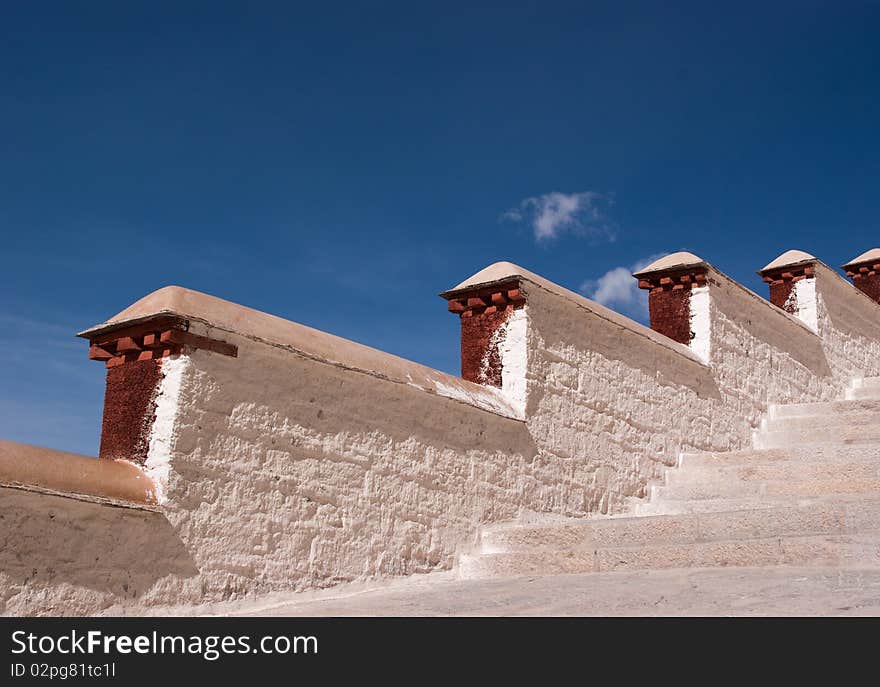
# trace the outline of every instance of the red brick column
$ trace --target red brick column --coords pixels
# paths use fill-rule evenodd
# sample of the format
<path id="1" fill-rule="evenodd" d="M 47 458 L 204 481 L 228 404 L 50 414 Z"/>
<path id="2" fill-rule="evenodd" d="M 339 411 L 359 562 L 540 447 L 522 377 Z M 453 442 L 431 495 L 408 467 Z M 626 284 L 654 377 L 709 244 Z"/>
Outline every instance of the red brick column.
<path id="1" fill-rule="evenodd" d="M 157 316 L 135 324 L 125 323 L 95 329 L 82 333 L 90 340 L 89 359 L 105 362 L 107 373 L 102 430 L 99 457 L 145 464 L 148 452 L 150 431 L 155 417 L 156 397 L 162 377 L 162 360 L 181 354 L 188 348 L 203 348 L 226 355 L 237 356 L 237 349 L 234 345 L 190 333 L 188 320 L 174 316 Z"/>
<path id="2" fill-rule="evenodd" d="M 797 250 L 789 250 L 757 272 L 769 286 L 769 299 L 776 306 L 794 315 L 798 315 L 798 304 L 792 296 L 795 284 L 804 279 L 810 279 L 815 277 L 815 264 L 817 259 L 810 254 Z"/>
<path id="3" fill-rule="evenodd" d="M 695 335 L 691 328 L 691 312 L 690 301 L 693 288 L 708 285 L 708 264 L 690 253 L 676 253 L 659 260 L 633 275 L 639 280 L 639 288 L 648 291 L 650 325 L 652 329 L 680 343 L 689 345 Z"/>
<path id="4" fill-rule="evenodd" d="M 498 387 L 502 386 L 502 364 L 495 333 L 507 320 L 513 310 L 523 307 L 525 303 L 525 295 L 517 278 L 495 283 L 453 290 L 441 294 L 448 302 L 448 310 L 461 318 L 461 375 L 463 379 L 476 383 Z"/>
<path id="5" fill-rule="evenodd" d="M 875 248 L 861 255 L 850 262 L 841 267 L 852 280 L 854 285 L 874 301 L 880 304 L 880 248 Z"/>

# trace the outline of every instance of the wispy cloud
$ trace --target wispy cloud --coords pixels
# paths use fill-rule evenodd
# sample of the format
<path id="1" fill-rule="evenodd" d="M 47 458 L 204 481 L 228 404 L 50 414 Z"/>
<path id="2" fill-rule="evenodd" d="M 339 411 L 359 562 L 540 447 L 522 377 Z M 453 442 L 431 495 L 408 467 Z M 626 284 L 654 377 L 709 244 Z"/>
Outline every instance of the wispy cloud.
<path id="1" fill-rule="evenodd" d="M 647 321 L 647 300 L 643 293 L 638 289 L 637 280 L 632 277 L 632 273 L 637 272 L 667 254 L 659 253 L 641 260 L 630 266 L 619 266 L 607 271 L 597 279 L 585 281 L 581 287 L 581 292 L 589 298 L 599 303 L 643 322 Z"/>
<path id="2" fill-rule="evenodd" d="M 533 230 L 536 241 L 553 240 L 566 231 L 595 238 L 600 236 L 612 241 L 615 236 L 614 226 L 608 218 L 607 211 L 613 204 L 613 196 L 590 191 L 572 193 L 552 192 L 524 199 L 519 205 L 506 211 L 502 216 L 502 220 L 528 225 Z"/>

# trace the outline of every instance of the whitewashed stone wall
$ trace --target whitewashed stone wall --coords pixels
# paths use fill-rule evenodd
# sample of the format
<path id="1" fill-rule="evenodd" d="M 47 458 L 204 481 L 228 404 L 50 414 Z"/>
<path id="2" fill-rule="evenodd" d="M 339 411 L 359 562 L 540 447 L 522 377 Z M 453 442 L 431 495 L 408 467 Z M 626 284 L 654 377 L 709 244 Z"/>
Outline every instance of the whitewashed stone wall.
<path id="1" fill-rule="evenodd" d="M 552 456 L 566 465 L 574 486 L 566 501 L 551 504 L 563 512 L 620 512 L 630 496 L 643 496 L 649 480 L 661 477 L 664 468 L 675 464 L 681 451 L 732 450 L 746 447 L 769 404 L 826 400 L 839 396 L 863 356 L 850 357 L 832 345 L 840 375 L 833 376 L 822 341 L 804 324 L 713 269 L 708 288 L 708 331 L 696 331 L 694 351 L 668 340 L 658 341 L 657 334 L 574 294 L 567 294 L 545 283 L 527 285 L 530 328 L 529 346 L 527 423 L 542 456 Z"/>
<path id="2" fill-rule="evenodd" d="M 852 378 L 876 376 L 880 365 L 880 306 L 842 277 L 822 263 L 816 265 L 816 304 L 818 332 L 826 357 L 839 386 Z"/>
<path id="3" fill-rule="evenodd" d="M 263 588 L 321 586 L 369 576 L 403 574 L 450 567 L 457 551 L 467 547 L 480 523 L 508 519 L 527 509 L 570 515 L 620 511 L 685 450 L 725 450 L 745 447 L 769 404 L 837 398 L 853 374 L 880 374 L 863 349 L 880 341 L 852 343 L 825 317 L 822 339 L 799 321 L 714 270 L 709 287 L 709 360 L 579 296 L 537 280 L 524 283 L 528 304 L 503 349 L 506 359 L 526 360 L 524 367 L 509 368 L 503 384 L 512 401 L 522 394 L 517 372 L 525 377 L 526 424 L 406 386 L 310 360 L 240 337 L 223 337 L 240 346 L 238 360 L 198 351 L 187 359 L 173 439 L 172 476 L 166 510 L 173 525 L 189 537 L 199 567 L 221 581 L 217 594 Z M 833 274 L 817 278 L 840 300 L 856 299 L 857 306 L 877 307 Z M 242 522 L 220 531 L 215 522 Z"/>
<path id="4" fill-rule="evenodd" d="M 713 281 L 710 285 L 713 331 L 710 364 L 720 397 L 712 403 L 713 435 L 717 450 L 740 448 L 748 444 L 751 427 L 756 427 L 770 404 L 795 403 L 827 400 L 840 396 L 848 380 L 834 378 L 821 339 L 797 318 L 774 306 L 720 273 L 709 274 Z M 848 367 L 851 362 L 842 362 L 842 367 Z"/>
<path id="5" fill-rule="evenodd" d="M 380 575 L 402 575 L 451 567 L 456 549 L 471 540 L 479 523 L 514 518 L 529 492 L 528 465 L 536 449 L 524 423 L 407 385 L 298 356 L 233 334 L 225 338 L 239 345 L 239 358 L 227 358 L 200 351 L 175 363 L 182 366 L 178 413 L 172 426 L 166 428 L 171 470 L 165 489 L 165 514 L 192 553 L 201 573 L 199 593 L 215 599 L 254 590 L 297 589 Z"/>
<path id="6" fill-rule="evenodd" d="M 711 424 L 704 402 L 717 392 L 710 370 L 688 349 L 574 294 L 567 295 L 530 282 L 526 287 L 530 329 L 529 344 L 527 425 L 539 448 L 536 466 L 546 508 L 573 515 L 618 510 L 626 496 L 642 495 L 649 479 L 659 476 L 663 467 L 674 464 L 682 447 L 699 448 L 707 445 Z M 566 486 L 557 497 L 555 485 L 564 476 Z"/>
<path id="7" fill-rule="evenodd" d="M 154 604 L 196 603 L 276 590 L 328 586 L 344 581 L 447 569 L 471 544 L 480 525 L 535 511 L 577 516 L 620 511 L 684 451 L 745 448 L 769 404 L 838 398 L 853 376 L 880 375 L 880 308 L 833 273 L 818 270 L 815 289 L 818 332 L 712 269 L 700 321 L 709 326 L 695 351 L 530 273 L 517 270 L 528 301 L 500 342 L 504 366 L 503 391 L 486 390 L 374 351 L 359 350 L 360 368 L 320 356 L 320 333 L 307 334 L 314 344 L 308 355 L 248 331 L 248 310 L 231 304 L 233 325 L 193 319 L 193 331 L 238 345 L 236 359 L 201 350 L 165 362 L 146 468 L 161 493 L 165 561 L 124 590 L 122 568 L 145 568 L 123 538 L 113 539 L 114 508 L 82 515 L 53 500 L 67 525 L 52 537 L 88 538 L 113 550 L 103 588 L 88 582 L 87 561 L 70 555 L 77 573 L 28 577 L 21 568 L 5 596 L 6 612 L 93 612 L 109 606 L 131 610 Z M 155 514 L 119 519 L 139 534 Z M 29 496 L 28 512 L 40 513 L 39 496 Z M 24 515 L 18 526 L 31 527 Z"/>

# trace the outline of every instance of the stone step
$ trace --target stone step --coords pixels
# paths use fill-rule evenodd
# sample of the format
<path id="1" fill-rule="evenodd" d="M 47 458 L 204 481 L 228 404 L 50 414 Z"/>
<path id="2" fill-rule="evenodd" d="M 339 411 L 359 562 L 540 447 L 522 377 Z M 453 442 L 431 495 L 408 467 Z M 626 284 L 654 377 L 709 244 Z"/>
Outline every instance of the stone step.
<path id="1" fill-rule="evenodd" d="M 880 495 L 873 499 L 827 500 L 802 506 L 788 505 L 763 509 L 644 517 L 600 518 L 570 521 L 566 523 L 528 526 L 497 526 L 484 529 L 481 536 L 481 554 L 542 550 L 577 550 L 624 546 L 692 543 L 708 541 L 816 534 L 841 534 L 880 530 Z"/>
<path id="2" fill-rule="evenodd" d="M 784 497 L 805 497 L 835 495 L 880 493 L 880 476 L 865 478 L 843 475 L 833 478 L 792 480 L 744 481 L 726 482 L 722 481 L 702 482 L 691 484 L 676 484 L 667 486 L 651 485 L 651 499 L 673 499 L 688 500 L 748 497 L 765 497 L 773 499 Z"/>
<path id="3" fill-rule="evenodd" d="M 826 416 L 845 417 L 856 417 L 875 414 L 880 418 L 880 401 L 874 400 L 844 400 L 822 403 L 812 403 L 771 406 L 768 413 L 770 419 L 776 419 L 796 417 L 822 417 Z"/>
<path id="4" fill-rule="evenodd" d="M 773 499 L 764 497 L 704 499 L 697 500 L 664 498 L 651 500 L 643 499 L 633 507 L 634 516 L 645 517 L 660 515 L 695 513 L 707 513 L 746 510 L 759 510 L 796 504 L 800 505 L 813 499 L 801 499 L 783 498 Z"/>
<path id="5" fill-rule="evenodd" d="M 622 547 L 604 547 L 591 550 L 536 551 L 459 556 L 458 575 L 463 579 L 479 579 L 483 578 L 680 568 L 783 566 L 823 566 L 880 567 L 880 532 L 864 532 L 857 534 L 829 535 L 822 534 L 792 537 L 773 537 L 705 542 Z"/>
<path id="6" fill-rule="evenodd" d="M 838 494 L 822 496 L 800 497 L 735 497 L 712 499 L 698 499 L 694 500 L 665 498 L 652 500 L 640 499 L 638 504 L 633 505 L 632 510 L 626 515 L 610 517 L 648 517 L 656 515 L 674 515 L 690 513 L 708 513 L 749 510 L 760 510 L 795 506 L 804 507 L 812 506 L 831 500 L 837 501 L 872 500 L 877 498 L 877 494 L 867 493 L 865 494 Z"/>
<path id="7" fill-rule="evenodd" d="M 667 469 L 666 474 L 666 486 L 763 481 L 797 481 L 827 479 L 840 479 L 844 477 L 851 479 L 874 479 L 880 477 L 880 449 L 877 453 L 858 459 L 782 461 L 759 463 L 747 465 L 736 464 L 732 465 L 690 465 L 686 467 Z"/>
<path id="8" fill-rule="evenodd" d="M 846 400 L 880 400 L 880 388 L 873 386 L 866 387 L 858 387 L 846 390 Z"/>
<path id="9" fill-rule="evenodd" d="M 797 463 L 807 461 L 815 461 L 836 462 L 840 461 L 880 459 L 880 445 L 841 445 L 824 443 L 811 445 L 807 450 L 801 447 L 764 449 L 753 449 L 731 452 L 682 453 L 679 468 L 672 468 L 682 470 L 696 467 L 775 464 L 790 462 Z"/>
<path id="10" fill-rule="evenodd" d="M 880 389 L 880 377 L 868 377 L 860 379 L 853 381 L 853 387 L 858 388 L 876 388 Z"/>
<path id="11" fill-rule="evenodd" d="M 880 422 L 871 424 L 800 428 L 763 431 L 756 433 L 754 439 L 755 449 L 799 447 L 819 443 L 855 444 L 874 443 L 880 443 Z"/>
<path id="12" fill-rule="evenodd" d="M 846 414 L 842 413 L 811 416 L 776 417 L 766 421 L 761 431 L 774 431 L 831 428 L 851 427 L 856 428 L 868 425 L 880 424 L 880 412 L 872 411 L 853 411 Z"/>

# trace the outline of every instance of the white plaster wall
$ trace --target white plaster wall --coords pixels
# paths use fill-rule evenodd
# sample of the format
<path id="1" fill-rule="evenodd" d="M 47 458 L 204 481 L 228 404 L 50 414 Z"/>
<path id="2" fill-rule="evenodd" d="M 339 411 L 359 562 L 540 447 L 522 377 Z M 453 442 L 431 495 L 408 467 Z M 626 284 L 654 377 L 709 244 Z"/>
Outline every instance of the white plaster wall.
<path id="1" fill-rule="evenodd" d="M 880 375 L 880 306 L 831 269 L 821 264 L 817 264 L 815 282 L 817 327 L 822 345 L 836 381 L 839 388 L 846 385 L 849 379 Z"/>
<path id="2" fill-rule="evenodd" d="M 828 400 L 835 397 L 846 384 L 834 377 L 821 341 L 804 323 L 723 275 L 716 274 L 712 287 L 712 322 L 713 326 L 711 367 L 720 395 L 719 402 L 714 403 L 713 426 L 721 429 L 725 442 L 732 448 L 747 445 L 751 427 L 757 427 L 770 404 L 795 403 Z"/>
<path id="3" fill-rule="evenodd" d="M 124 514 L 113 524 L 119 510 L 57 497 L 27 496 L 28 508 L 16 511 L 16 522 L 5 521 L 0 531 L 11 540 L 18 526 L 28 534 L 16 542 L 29 544 L 15 580 L 6 579 L 5 612 L 27 614 L 133 613 L 153 605 L 194 604 L 268 591 L 320 587 L 367 577 L 401 575 L 451 568 L 456 552 L 469 547 L 481 523 L 510 519 L 535 502 L 531 464 L 537 451 L 524 422 L 416 386 L 318 361 L 226 331 L 223 338 L 239 346 L 237 359 L 203 351 L 164 361 L 146 469 L 160 484 L 162 513 Z M 135 562 L 160 555 L 157 547 L 174 553 L 177 568 L 166 562 L 133 586 L 130 570 L 144 567 Z M 58 573 L 28 578 L 27 564 Z M 92 555 L 103 548 L 109 553 L 93 564 Z M 151 530 L 165 543 L 147 542 Z M 73 567 L 58 566 L 57 552 Z M 92 574 L 106 581 L 95 586 Z"/>
<path id="4" fill-rule="evenodd" d="M 201 571 L 197 589 L 182 592 L 193 599 L 224 599 L 250 592 L 323 586 L 373 576 L 402 575 L 451 567 L 456 552 L 470 544 L 480 523 L 513 518 L 532 497 L 530 464 L 537 450 L 525 424 L 418 388 L 309 359 L 229 333 L 223 337 L 239 346 L 237 359 L 196 350 L 183 370 L 178 413 L 170 442 L 172 470 L 166 493 L 165 512 Z"/>
<path id="5" fill-rule="evenodd" d="M 793 299 L 796 309 L 795 315 L 814 332 L 818 334 L 818 321 L 816 279 L 812 278 L 806 278 L 799 281 L 794 284 L 790 298 Z"/>
<path id="6" fill-rule="evenodd" d="M 524 418 L 527 401 L 528 350 L 527 341 L 529 328 L 528 321 L 528 311 L 525 307 L 513 311 L 505 323 L 496 333 L 502 368 L 502 383 L 501 392 L 515 410 L 517 417 Z"/>
<path id="7" fill-rule="evenodd" d="M 648 481 L 661 476 L 664 468 L 675 463 L 682 448 L 695 450 L 713 448 L 708 400 L 718 394 L 708 367 L 670 347 L 659 345 L 637 325 L 621 326 L 591 308 L 589 301 L 568 299 L 537 286 L 528 285 L 528 300 L 530 313 L 528 426 L 539 447 L 538 475 L 547 486 L 553 484 L 560 469 L 568 482 L 560 500 L 547 488 L 543 499 L 547 504 L 568 514 L 619 511 L 628 497 L 644 495 Z"/>
<path id="8" fill-rule="evenodd" d="M 853 376 L 880 374 L 877 364 L 880 333 L 872 324 L 867 332 L 857 333 L 872 316 L 877 321 L 876 305 L 866 298 L 856 298 L 856 292 L 834 274 L 820 274 L 819 305 L 821 336 L 817 336 L 807 325 L 714 270 L 708 287 L 701 289 L 692 310 L 692 325 L 697 334 L 690 349 L 708 363 L 703 366 L 668 346 L 662 347 L 637 324 L 610 320 L 602 308 L 573 294 L 567 298 L 540 285 L 527 285 L 530 316 L 527 421 L 550 482 L 561 461 L 572 485 L 561 503 L 550 490 L 545 501 L 561 511 L 618 512 L 628 508 L 627 497 L 644 495 L 648 481 L 662 476 L 663 466 L 674 465 L 680 452 L 697 450 L 730 451 L 750 446 L 752 432 L 772 404 L 820 401 L 839 397 Z"/>
<path id="9" fill-rule="evenodd" d="M 159 504 L 165 504 L 168 483 L 172 468 L 173 439 L 175 435 L 176 425 L 181 406 L 181 389 L 185 373 L 190 363 L 189 355 L 161 360 L 161 378 L 155 399 L 156 404 L 154 421 L 149 439 L 147 458 L 144 465 L 145 470 L 154 483 Z"/>
<path id="10" fill-rule="evenodd" d="M 684 451 L 744 448 L 769 404 L 829 399 L 839 395 L 852 376 L 879 375 L 880 331 L 876 305 L 835 275 L 818 270 L 816 286 L 817 335 L 799 321 L 715 271 L 695 323 L 709 322 L 709 335 L 701 343 L 705 363 L 689 349 L 550 283 L 526 282 L 527 306 L 508 322 L 500 347 L 504 369 L 502 392 L 478 389 L 433 371 L 422 372 L 419 383 L 407 382 L 405 375 L 347 367 L 237 333 L 196 324 L 196 332 L 216 336 L 239 346 L 237 359 L 201 351 L 165 363 L 146 469 L 161 484 L 164 514 L 131 512 L 49 496 L 0 493 L 16 516 L 4 526 L 4 611 L 14 613 L 133 611 L 150 605 L 196 603 L 276 590 L 318 587 L 374 576 L 400 575 L 448 568 L 471 543 L 480 524 L 513 518 L 526 510 L 578 516 L 620 511 Z M 30 574 L 23 562 L 40 561 L 40 574 Z"/>
<path id="11" fill-rule="evenodd" d="M 710 361 L 712 339 L 711 298 L 709 285 L 692 287 L 690 299 L 690 319 L 691 331 L 694 335 L 689 346 L 699 357 L 702 361 L 706 362 Z"/>
<path id="12" fill-rule="evenodd" d="M 749 439 L 750 425 L 766 407 L 761 398 L 779 398 L 746 388 L 723 394 L 712 369 L 678 344 L 657 341 L 656 334 L 579 299 L 528 284 L 528 305 L 510 320 L 499 341 L 505 373 L 503 393 L 526 402 L 524 423 L 379 377 L 308 359 L 228 332 L 222 337 L 240 347 L 237 359 L 196 350 L 183 369 L 175 428 L 161 443 L 173 446 L 165 512 L 200 568 L 201 593 L 212 600 L 253 591 L 330 585 L 342 581 L 447 568 L 483 523 L 514 518 L 524 510 L 580 516 L 623 509 L 627 497 L 644 495 L 648 482 L 677 461 L 680 450 L 739 448 Z M 767 328 L 765 342 L 728 323 L 712 299 L 713 339 L 708 343 L 735 380 L 750 356 L 773 355 L 786 330 L 807 336 L 806 328 L 746 292 L 733 289 L 731 311 L 756 306 L 756 317 L 782 318 Z M 732 355 L 724 340 L 734 334 L 747 342 L 750 352 Z M 755 380 L 769 376 L 765 370 L 755 373 Z"/>

